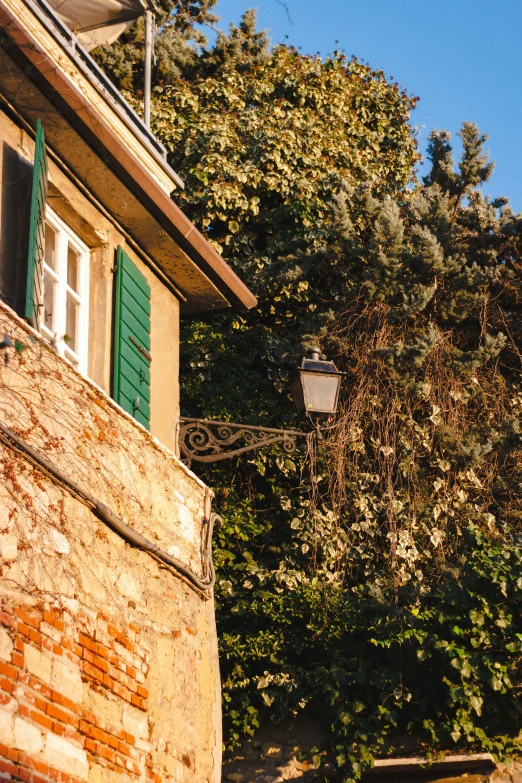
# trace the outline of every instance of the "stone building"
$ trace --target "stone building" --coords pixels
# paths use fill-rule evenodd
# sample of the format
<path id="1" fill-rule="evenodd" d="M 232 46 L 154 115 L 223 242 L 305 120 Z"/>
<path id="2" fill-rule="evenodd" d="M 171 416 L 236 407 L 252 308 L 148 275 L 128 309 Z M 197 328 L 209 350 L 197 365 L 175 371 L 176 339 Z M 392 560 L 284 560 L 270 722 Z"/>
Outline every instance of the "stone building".
<path id="1" fill-rule="evenodd" d="M 0 491 L 0 780 L 120 783 L 134 781 L 214 783 L 221 778 L 220 689 L 212 593 L 212 493 L 180 460 L 177 452 L 179 316 L 254 306 L 255 298 L 173 202 L 171 195 L 184 185 L 166 162 L 163 148 L 108 81 L 46 0 L 0 0 L 0 454 L 3 478 Z"/>

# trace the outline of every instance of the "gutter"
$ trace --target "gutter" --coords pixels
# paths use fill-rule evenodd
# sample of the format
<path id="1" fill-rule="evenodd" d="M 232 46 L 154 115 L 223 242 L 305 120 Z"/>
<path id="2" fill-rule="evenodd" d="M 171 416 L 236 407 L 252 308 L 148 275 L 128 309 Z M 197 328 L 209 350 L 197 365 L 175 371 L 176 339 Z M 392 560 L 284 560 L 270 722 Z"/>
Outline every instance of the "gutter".
<path id="1" fill-rule="evenodd" d="M 84 75 L 111 104 L 130 129 L 139 136 L 141 140 L 169 176 L 175 181 L 178 188 L 184 189 L 184 183 L 180 176 L 171 168 L 166 159 L 167 151 L 163 144 L 158 140 L 91 56 L 79 42 L 76 36 L 62 21 L 56 12 L 48 4 L 45 0 L 24 0 L 24 2 Z"/>

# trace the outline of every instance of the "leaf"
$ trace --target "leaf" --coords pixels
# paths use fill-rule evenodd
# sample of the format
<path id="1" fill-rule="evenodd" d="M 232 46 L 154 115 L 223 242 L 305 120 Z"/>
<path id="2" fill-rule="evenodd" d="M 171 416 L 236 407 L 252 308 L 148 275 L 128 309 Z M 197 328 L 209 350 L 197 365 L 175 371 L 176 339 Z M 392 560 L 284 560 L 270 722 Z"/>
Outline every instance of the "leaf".
<path id="1" fill-rule="evenodd" d="M 469 614 L 471 620 L 473 624 L 479 627 L 483 627 L 485 620 L 484 616 L 482 613 L 475 610 L 471 610 Z"/>
<path id="2" fill-rule="evenodd" d="M 22 354 L 25 350 L 27 350 L 28 346 L 22 342 L 20 340 L 16 339 L 14 345 L 15 349 L 18 354 Z"/>
<path id="3" fill-rule="evenodd" d="M 502 690 L 502 680 L 495 675 L 493 675 L 491 679 L 491 683 L 493 690 L 498 691 Z"/>
<path id="4" fill-rule="evenodd" d="M 312 762 L 314 766 L 315 769 L 320 769 L 322 764 L 323 759 L 321 755 L 315 753 L 312 757 Z"/>

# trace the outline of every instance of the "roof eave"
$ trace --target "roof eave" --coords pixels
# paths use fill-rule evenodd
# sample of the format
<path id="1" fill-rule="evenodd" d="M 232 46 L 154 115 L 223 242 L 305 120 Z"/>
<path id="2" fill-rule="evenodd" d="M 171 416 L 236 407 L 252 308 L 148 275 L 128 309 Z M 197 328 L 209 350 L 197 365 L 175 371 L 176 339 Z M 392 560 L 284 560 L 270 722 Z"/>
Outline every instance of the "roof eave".
<path id="1" fill-rule="evenodd" d="M 76 127 L 83 126 L 91 144 L 96 143 L 104 159 L 117 161 L 119 171 L 127 172 L 127 185 L 171 235 L 202 275 L 209 279 L 231 306 L 238 309 L 250 309 L 256 305 L 257 299 L 224 260 L 211 246 L 204 237 L 141 163 L 116 134 L 95 106 L 87 102 L 77 86 L 39 44 L 12 11 L 12 0 L 0 0 L 0 23 L 11 39 L 43 80 L 49 85 L 49 89 L 58 93 L 74 116 Z M 33 5 L 32 0 L 23 0 L 26 7 Z M 204 314 L 205 307 L 193 309 Z"/>

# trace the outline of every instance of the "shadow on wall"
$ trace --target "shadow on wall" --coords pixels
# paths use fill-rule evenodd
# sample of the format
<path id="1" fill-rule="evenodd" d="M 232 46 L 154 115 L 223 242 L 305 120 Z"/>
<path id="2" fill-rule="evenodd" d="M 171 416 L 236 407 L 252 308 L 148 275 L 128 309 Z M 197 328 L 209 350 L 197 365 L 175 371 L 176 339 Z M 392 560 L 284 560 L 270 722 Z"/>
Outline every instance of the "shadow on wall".
<path id="1" fill-rule="evenodd" d="M 223 783 L 281 783 L 288 780 L 297 780 L 301 783 L 309 783 L 326 780 L 334 782 L 342 780 L 335 772 L 332 761 L 324 750 L 327 745 L 327 737 L 318 720 L 312 714 L 300 714 L 295 721 L 262 729 L 257 733 L 254 739 L 245 740 L 239 749 L 228 754 L 224 759 L 223 776 Z M 320 764 L 320 772 L 316 767 L 314 761 Z"/>
<path id="2" fill-rule="evenodd" d="M 328 739 L 324 730 L 324 709 L 314 703 L 310 703 L 307 710 L 293 722 L 265 728 L 259 731 L 254 739 L 245 740 L 240 749 L 229 753 L 224 757 L 223 783 L 282 783 L 293 780 L 303 783 L 340 783 L 342 776 L 335 772 L 333 760 L 325 750 L 328 745 Z M 416 758 L 415 744 L 407 739 L 404 744 L 404 758 L 387 758 L 376 760 L 375 767 L 363 775 L 362 783 L 522 783 L 522 761 L 513 761 L 508 765 L 496 764 L 489 753 L 446 755 L 427 765 L 423 759 Z"/>
<path id="3" fill-rule="evenodd" d="M 0 297 L 19 314 L 23 316 L 26 279 L 29 230 L 30 202 L 33 166 L 4 141 L 2 155 L 2 186 L 0 216 Z"/>

